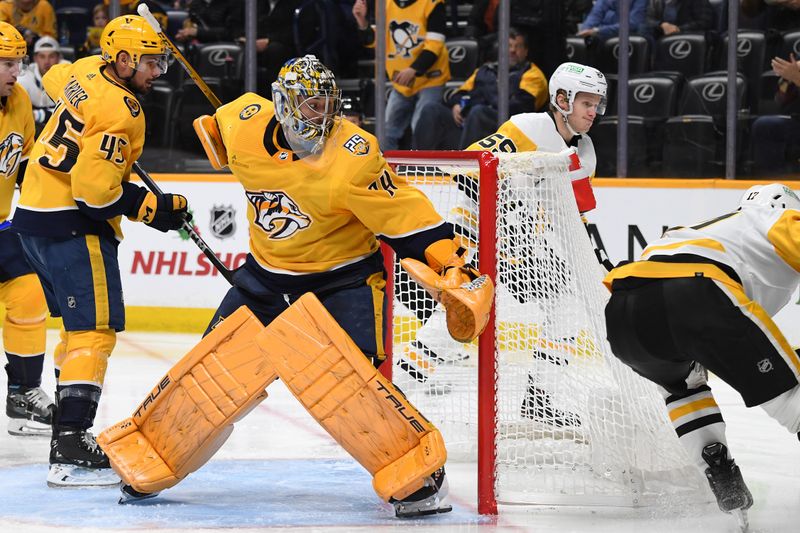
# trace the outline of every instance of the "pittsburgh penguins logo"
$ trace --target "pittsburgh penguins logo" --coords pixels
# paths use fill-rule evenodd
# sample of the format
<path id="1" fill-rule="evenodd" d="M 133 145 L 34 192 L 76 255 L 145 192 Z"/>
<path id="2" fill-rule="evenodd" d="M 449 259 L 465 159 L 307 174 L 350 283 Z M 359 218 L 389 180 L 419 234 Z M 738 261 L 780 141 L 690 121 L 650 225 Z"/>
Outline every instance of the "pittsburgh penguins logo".
<path id="1" fill-rule="evenodd" d="M 124 96 L 123 99 L 131 114 L 134 118 L 138 116 L 141 111 L 141 107 L 139 103 L 136 99 L 126 96 Z"/>
<path id="2" fill-rule="evenodd" d="M 0 144 L 0 173 L 7 179 L 14 177 L 19 167 L 22 155 L 22 151 L 24 144 L 23 136 L 15 132 L 11 132 Z"/>
<path id="3" fill-rule="evenodd" d="M 307 228 L 311 223 L 310 217 L 303 213 L 292 199 L 283 192 L 275 192 L 265 191 L 253 192 L 247 191 L 246 196 L 254 208 L 255 212 L 254 222 L 266 232 L 271 239 L 284 239 L 290 237 L 298 231 Z"/>
<path id="4" fill-rule="evenodd" d="M 392 43 L 394 44 L 395 50 L 393 54 L 389 54 L 389 57 L 399 57 L 408 58 L 412 56 L 411 51 L 422 44 L 422 40 L 418 37 L 419 26 L 408 21 L 399 22 L 394 20 L 390 22 L 389 27 Z"/>
<path id="5" fill-rule="evenodd" d="M 260 111 L 261 107 L 259 104 L 250 104 L 243 109 L 240 113 L 239 116 L 241 120 L 246 120 L 250 118 Z"/>

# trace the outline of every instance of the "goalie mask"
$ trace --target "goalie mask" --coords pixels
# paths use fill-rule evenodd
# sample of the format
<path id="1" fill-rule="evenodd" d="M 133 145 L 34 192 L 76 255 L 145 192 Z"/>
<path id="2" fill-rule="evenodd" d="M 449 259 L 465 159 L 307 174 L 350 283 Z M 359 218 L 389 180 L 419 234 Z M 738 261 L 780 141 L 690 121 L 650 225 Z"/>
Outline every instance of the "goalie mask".
<path id="1" fill-rule="evenodd" d="M 549 79 L 549 87 L 550 103 L 567 121 L 567 117 L 573 113 L 575 99 L 578 93 L 587 93 L 601 96 L 595 112 L 599 115 L 603 115 L 606 109 L 607 82 L 603 73 L 594 68 L 576 63 L 568 62 L 560 65 Z M 565 94 L 569 106 L 567 110 L 562 109 L 557 102 L 559 92 Z M 577 134 L 567 122 L 572 134 Z"/>
<path id="2" fill-rule="evenodd" d="M 326 140 L 331 137 L 337 124 L 341 109 L 341 94 L 336 84 L 333 73 L 313 55 L 308 55 L 289 60 L 283 66 L 276 81 L 272 85 L 272 91 L 276 117 L 282 126 L 283 132 L 292 149 L 296 152 L 314 154 L 320 153 L 324 147 Z"/>
<path id="3" fill-rule="evenodd" d="M 767 185 L 756 185 L 750 188 L 745 192 L 740 201 L 740 209 L 759 207 L 763 207 L 775 209 L 792 209 L 800 211 L 800 199 L 791 189 L 784 185 L 779 183 L 774 183 Z"/>

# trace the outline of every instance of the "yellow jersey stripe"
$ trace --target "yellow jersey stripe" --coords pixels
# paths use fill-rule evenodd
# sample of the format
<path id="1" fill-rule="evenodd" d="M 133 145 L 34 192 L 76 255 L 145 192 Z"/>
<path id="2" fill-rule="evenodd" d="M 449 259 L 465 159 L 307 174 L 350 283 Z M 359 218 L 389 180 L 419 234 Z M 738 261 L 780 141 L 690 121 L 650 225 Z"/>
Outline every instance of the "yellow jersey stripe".
<path id="1" fill-rule="evenodd" d="M 107 329 L 109 324 L 109 317 L 110 313 L 109 308 L 108 292 L 105 268 L 98 235 L 86 235 L 87 248 L 89 252 L 94 292 L 95 310 L 96 315 L 95 320 L 97 329 Z"/>

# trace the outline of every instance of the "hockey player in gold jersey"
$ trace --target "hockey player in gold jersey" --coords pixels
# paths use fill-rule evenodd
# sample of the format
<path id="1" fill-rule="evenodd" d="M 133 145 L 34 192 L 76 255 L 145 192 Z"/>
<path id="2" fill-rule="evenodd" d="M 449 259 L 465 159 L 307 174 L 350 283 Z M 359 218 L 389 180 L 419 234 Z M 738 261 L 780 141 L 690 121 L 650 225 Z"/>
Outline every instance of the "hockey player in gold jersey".
<path id="1" fill-rule="evenodd" d="M 274 103 L 251 92 L 219 108 L 214 115 L 195 119 L 195 127 L 212 164 L 219 169 L 227 165 L 243 186 L 250 226 L 250 252 L 244 265 L 234 273 L 233 283 L 209 325 L 204 343 L 215 344 L 235 336 L 243 343 L 248 334 L 222 331 L 239 321 L 245 307 L 266 326 L 257 337 L 259 348 L 242 346 L 229 353 L 251 353 L 254 360 L 268 359 L 275 372 L 256 385 L 243 386 L 263 395 L 239 401 L 245 411 L 267 394 L 260 391 L 278 375 L 337 441 L 374 475 L 373 486 L 381 497 L 392 502 L 398 517 L 449 512 L 444 464 L 446 457 L 440 435 L 375 369 L 385 360 L 385 273 L 377 235 L 404 259 L 402 265 L 447 308 L 453 337 L 470 340 L 485 328 L 493 296 L 493 284 L 463 260 L 463 250 L 455 240 L 451 226 L 442 219 L 422 193 L 393 172 L 383 157 L 374 137 L 340 116 L 341 99 L 333 74 L 312 55 L 288 60 L 272 88 Z M 186 437 L 185 442 L 199 441 L 196 448 L 165 446 L 160 435 L 171 430 L 168 423 L 162 431 L 146 420 L 153 408 L 140 408 L 132 418 L 104 431 L 99 441 L 113 459 L 114 468 L 133 486 L 125 488 L 126 498 L 148 497 L 144 493 L 169 487 L 204 462 L 222 442 L 215 436 L 227 422 L 199 438 Z M 336 331 L 335 339 L 348 337 L 349 355 L 326 370 L 331 355 L 340 350 L 323 339 Z M 284 336 L 271 333 L 285 326 L 304 332 L 290 342 L 290 352 L 281 357 Z M 348 376 L 372 376 L 366 381 L 378 384 L 378 396 L 354 385 Z M 189 363 L 176 365 L 164 383 L 179 381 Z M 297 309 L 317 309 L 302 319 L 294 314 Z M 163 408 L 164 416 L 171 417 L 180 404 Z M 225 411 L 230 421 L 242 416 L 237 411 Z M 399 408 L 410 415 L 395 419 L 393 412 Z M 404 428 L 411 419 L 415 430 L 408 436 Z M 335 408 L 357 397 L 356 406 Z M 296 390 L 314 384 L 305 396 Z M 170 389 L 157 400 L 168 403 Z M 187 448 L 192 456 L 204 458 L 187 462 Z M 315 325 L 324 316 L 325 327 Z"/>
<path id="2" fill-rule="evenodd" d="M 132 165 L 142 152 L 146 122 L 136 93 L 148 93 L 153 81 L 167 70 L 164 45 L 142 17 L 125 15 L 110 21 L 101 38 L 102 56 L 91 56 L 69 64 L 53 66 L 42 80 L 47 92 L 57 104 L 32 151 L 13 226 L 20 233 L 27 258 L 40 278 L 51 314 L 63 318 L 64 328 L 54 356 L 59 375 L 48 480 L 50 486 L 107 484 L 119 482 L 88 430 L 93 424 L 109 357 L 115 345 L 117 331 L 125 329 L 124 310 L 117 249 L 122 237 L 120 222 L 123 215 L 162 231 L 179 228 L 186 209 L 186 199 L 178 195 L 157 195 L 128 181 Z"/>
<path id="3" fill-rule="evenodd" d="M 639 261 L 622 264 L 609 273 L 604 281 L 612 295 L 605 309 L 608 341 L 615 356 L 643 376 L 659 385 L 665 398 L 670 419 L 690 456 L 705 474 L 723 512 L 747 509 L 754 502 L 727 448 L 724 419 L 707 382 L 708 370 L 738 391 L 747 407 L 759 406 L 793 434 L 800 431 L 800 358 L 771 318 L 789 302 L 800 284 L 800 200 L 791 189 L 779 183 L 753 186 L 745 192 L 737 209 L 706 221 L 667 229 L 661 238 L 647 245 Z"/>
<path id="4" fill-rule="evenodd" d="M 16 83 L 22 64 L 27 57 L 26 43 L 20 33 L 8 23 L 0 21 L 0 302 L 7 309 L 3 326 L 3 344 L 7 359 L 6 371 L 8 378 L 7 386 L 6 413 L 9 418 L 8 432 L 13 435 L 49 435 L 54 407 L 51 400 L 41 387 L 46 335 L 45 322 L 47 310 L 44 295 L 38 279 L 25 258 L 19 237 L 10 227 L 10 214 L 15 185 L 22 181 L 34 140 L 34 129 L 31 103 L 25 90 Z"/>

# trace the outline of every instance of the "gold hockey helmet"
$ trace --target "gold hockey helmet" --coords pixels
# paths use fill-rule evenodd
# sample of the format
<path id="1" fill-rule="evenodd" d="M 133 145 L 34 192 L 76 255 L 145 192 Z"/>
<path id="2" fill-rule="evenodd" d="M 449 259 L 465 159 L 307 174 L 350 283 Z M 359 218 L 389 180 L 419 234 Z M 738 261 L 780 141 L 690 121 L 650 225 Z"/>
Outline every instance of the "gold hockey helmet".
<path id="1" fill-rule="evenodd" d="M 121 51 L 127 52 L 131 59 L 131 65 L 134 69 L 139 65 L 142 55 L 161 55 L 165 57 L 165 46 L 160 38 L 148 23 L 141 17 L 137 15 L 123 15 L 112 20 L 106 25 L 100 39 L 100 45 L 103 59 L 108 63 L 114 62 Z"/>
<path id="2" fill-rule="evenodd" d="M 27 45 L 22 36 L 16 28 L 7 22 L 0 22 L 0 57 L 9 58 L 25 58 L 27 55 Z"/>

